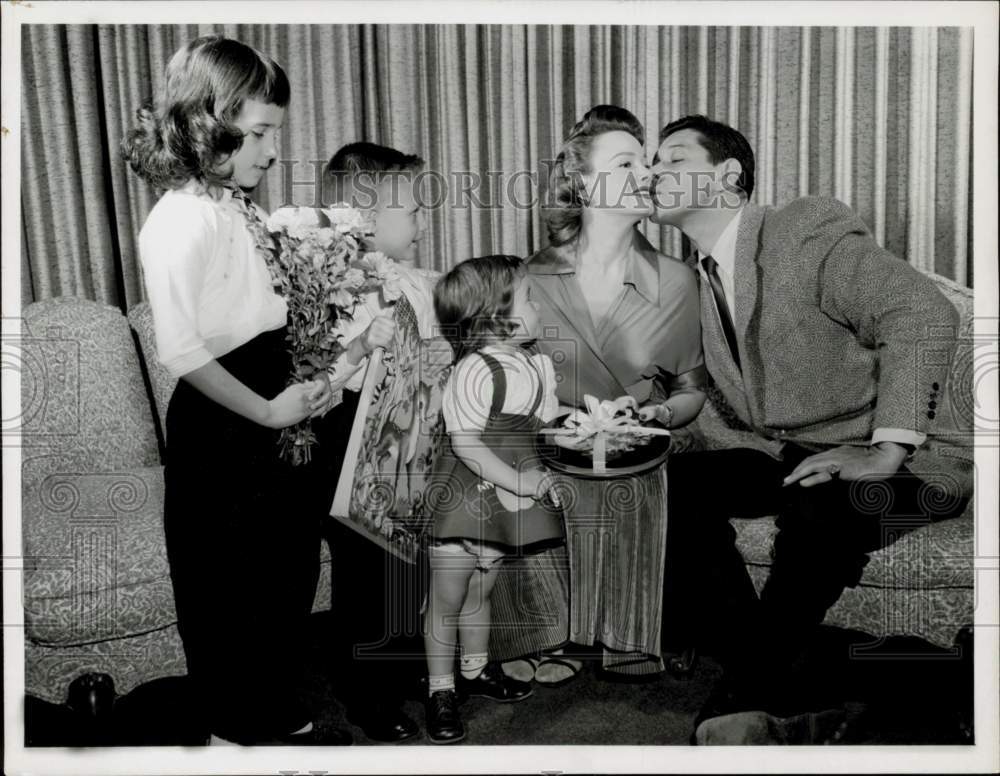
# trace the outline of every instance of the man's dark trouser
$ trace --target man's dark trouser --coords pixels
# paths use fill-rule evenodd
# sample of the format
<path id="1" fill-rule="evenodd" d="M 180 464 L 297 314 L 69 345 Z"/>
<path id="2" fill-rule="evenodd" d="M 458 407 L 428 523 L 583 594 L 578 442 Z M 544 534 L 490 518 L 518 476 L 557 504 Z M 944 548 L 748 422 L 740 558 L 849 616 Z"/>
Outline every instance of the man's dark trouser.
<path id="1" fill-rule="evenodd" d="M 781 462 L 757 450 L 739 449 L 686 453 L 671 457 L 668 466 L 668 528 L 664 604 L 664 641 L 671 646 L 694 642 L 716 655 L 728 676 L 742 691 L 760 699 L 762 707 L 778 709 L 799 702 L 791 669 L 802 654 L 807 640 L 846 587 L 858 584 L 870 552 L 886 546 L 914 528 L 961 513 L 966 502 L 959 494 L 942 493 L 904 468 L 889 479 L 851 482 L 838 480 L 807 488 L 795 484 L 783 487 L 782 480 L 810 451 L 787 444 Z M 770 574 L 758 599 L 738 548 L 729 518 L 751 518 L 777 514 L 777 529 Z"/>

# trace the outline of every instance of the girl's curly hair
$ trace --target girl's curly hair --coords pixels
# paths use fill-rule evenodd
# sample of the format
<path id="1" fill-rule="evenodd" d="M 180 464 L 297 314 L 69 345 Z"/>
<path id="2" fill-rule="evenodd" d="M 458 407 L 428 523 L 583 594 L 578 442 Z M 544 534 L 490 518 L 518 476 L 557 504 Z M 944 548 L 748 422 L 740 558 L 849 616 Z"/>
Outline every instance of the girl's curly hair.
<path id="1" fill-rule="evenodd" d="M 174 55 L 167 66 L 165 86 L 155 105 L 146 104 L 136 112 L 137 126 L 122 140 L 121 153 L 136 173 L 157 190 L 179 188 L 193 178 L 205 184 L 224 185 L 232 172 L 224 162 L 242 146 L 243 135 L 233 124 L 248 98 L 285 108 L 290 98 L 290 86 L 284 70 L 266 55 L 238 41 L 215 34 L 197 38 Z"/>
<path id="2" fill-rule="evenodd" d="M 434 307 L 442 333 L 452 346 L 456 362 L 468 354 L 476 351 L 491 339 L 510 337 L 517 328 L 517 322 L 512 319 L 512 308 L 518 281 L 527 274 L 526 266 L 520 258 L 508 255 L 491 255 L 466 260 L 455 266 L 440 278 L 434 289 Z"/>
<path id="3" fill-rule="evenodd" d="M 643 146 L 645 141 L 643 126 L 631 112 L 621 107 L 610 105 L 597 105 L 590 109 L 572 129 L 563 144 L 550 173 L 548 194 L 543 211 L 550 245 L 557 247 L 571 243 L 578 237 L 582 222 L 582 211 L 585 203 L 583 175 L 592 172 L 589 161 L 590 153 L 594 140 L 599 136 L 608 132 L 621 131 L 629 133 Z"/>

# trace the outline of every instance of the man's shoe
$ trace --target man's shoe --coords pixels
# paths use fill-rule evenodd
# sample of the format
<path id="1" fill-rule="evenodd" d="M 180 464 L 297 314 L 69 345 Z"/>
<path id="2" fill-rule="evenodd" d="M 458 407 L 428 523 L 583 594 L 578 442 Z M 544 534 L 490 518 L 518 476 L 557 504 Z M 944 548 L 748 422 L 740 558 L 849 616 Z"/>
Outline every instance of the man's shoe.
<path id="1" fill-rule="evenodd" d="M 456 743 L 465 737 L 465 729 L 459 713 L 457 696 L 454 690 L 441 690 L 433 693 L 425 702 L 426 717 L 425 723 L 428 739 L 435 744 L 447 744 Z"/>
<path id="2" fill-rule="evenodd" d="M 456 687 L 460 700 L 470 697 L 485 697 L 498 702 L 505 703 L 518 702 L 532 695 L 533 691 L 529 683 L 513 679 L 504 673 L 499 663 L 492 662 L 487 664 L 475 679 L 467 679 L 460 675 L 457 680 Z"/>
<path id="3" fill-rule="evenodd" d="M 758 710 L 743 693 L 738 692 L 734 684 L 724 678 L 716 683 L 694 719 L 694 726 L 696 730 L 704 722 L 713 718 L 731 715 L 741 712 Z"/>
<path id="4" fill-rule="evenodd" d="M 409 739 L 419 734 L 419 725 L 398 707 L 377 706 L 362 708 L 349 708 L 346 715 L 348 722 L 360 728 L 368 739 L 384 743 L 398 743 Z"/>
<path id="5" fill-rule="evenodd" d="M 772 716 L 762 711 L 747 711 L 705 719 L 696 729 L 693 737 L 695 745 L 820 745 L 840 742 L 846 716 L 845 709 L 828 709 L 823 711 L 806 713 L 784 718 Z"/>

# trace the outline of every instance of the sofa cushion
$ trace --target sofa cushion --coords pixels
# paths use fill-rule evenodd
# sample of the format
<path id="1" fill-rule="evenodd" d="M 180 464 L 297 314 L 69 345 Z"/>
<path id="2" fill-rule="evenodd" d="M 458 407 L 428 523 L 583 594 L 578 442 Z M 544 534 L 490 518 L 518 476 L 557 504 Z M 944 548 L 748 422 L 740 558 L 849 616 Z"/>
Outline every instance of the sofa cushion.
<path id="1" fill-rule="evenodd" d="M 974 581 L 973 557 L 974 549 L 974 525 L 970 508 L 964 516 L 938 522 L 909 532 L 897 541 L 871 554 L 861 580 L 861 585 L 898 590 L 972 589 Z M 777 530 L 772 517 L 756 519 L 735 519 L 731 521 L 737 531 L 737 546 L 747 563 L 759 567 L 769 567 L 771 563 L 771 551 Z"/>
<path id="2" fill-rule="evenodd" d="M 165 627 L 176 620 L 163 534 L 163 474 L 160 466 L 104 472 L 84 472 L 74 465 L 81 462 L 62 456 L 30 458 L 23 466 L 22 501 L 24 553 L 25 622 L 28 638 L 41 643 L 70 645 L 126 636 Z"/>
<path id="3" fill-rule="evenodd" d="M 970 588 L 934 588 L 922 590 L 888 588 L 869 586 L 863 581 L 857 587 L 845 589 L 835 605 L 828 611 L 824 621 L 825 625 L 855 630 L 873 635 L 871 647 L 877 647 L 884 638 L 891 636 L 914 636 L 945 649 L 953 648 L 959 632 L 974 621 L 974 597 Z M 758 593 L 763 587 L 770 569 L 766 566 L 750 564 L 747 569 Z M 859 644 L 858 660 L 864 657 L 865 645 Z"/>
<path id="4" fill-rule="evenodd" d="M 124 315 L 116 308 L 72 297 L 60 297 L 31 304 L 24 308 L 20 367 L 24 448 L 66 453 L 80 452 L 88 454 L 92 467 L 109 470 L 159 463 L 159 452 L 151 410 L 133 339 Z"/>

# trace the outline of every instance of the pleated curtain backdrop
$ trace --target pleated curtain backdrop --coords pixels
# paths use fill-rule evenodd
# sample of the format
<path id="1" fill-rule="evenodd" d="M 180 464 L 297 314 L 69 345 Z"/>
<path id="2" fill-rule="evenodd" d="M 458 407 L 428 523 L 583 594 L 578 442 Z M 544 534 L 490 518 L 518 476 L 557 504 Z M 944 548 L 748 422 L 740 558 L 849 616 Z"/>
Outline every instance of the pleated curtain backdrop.
<path id="1" fill-rule="evenodd" d="M 469 256 L 503 252 L 525 256 L 545 244 L 538 202 L 550 162 L 571 126 L 595 103 L 616 103 L 634 112 L 646 126 L 650 156 L 660 128 L 674 118 L 699 111 L 740 128 L 757 151 L 757 203 L 780 204 L 805 194 L 835 196 L 855 208 L 881 244 L 913 264 L 971 285 L 970 227 L 972 30 L 964 28 L 870 28 L 336 25 L 24 26 L 22 86 L 22 268 L 25 301 L 59 295 L 79 295 L 127 308 L 143 298 L 135 238 L 156 197 L 121 161 L 117 148 L 138 107 L 160 87 L 169 56 L 198 35 L 217 31 L 260 48 L 286 67 L 293 94 L 280 140 L 280 154 L 293 176 L 273 169 L 254 196 L 268 209 L 292 200 L 305 205 L 313 200 L 314 161 L 320 165 L 343 143 L 365 139 L 423 155 L 430 171 L 422 190 L 431 207 L 420 264 L 444 269 Z M 677 231 L 645 225 L 648 236 L 667 253 L 680 256 L 683 247 Z"/>

